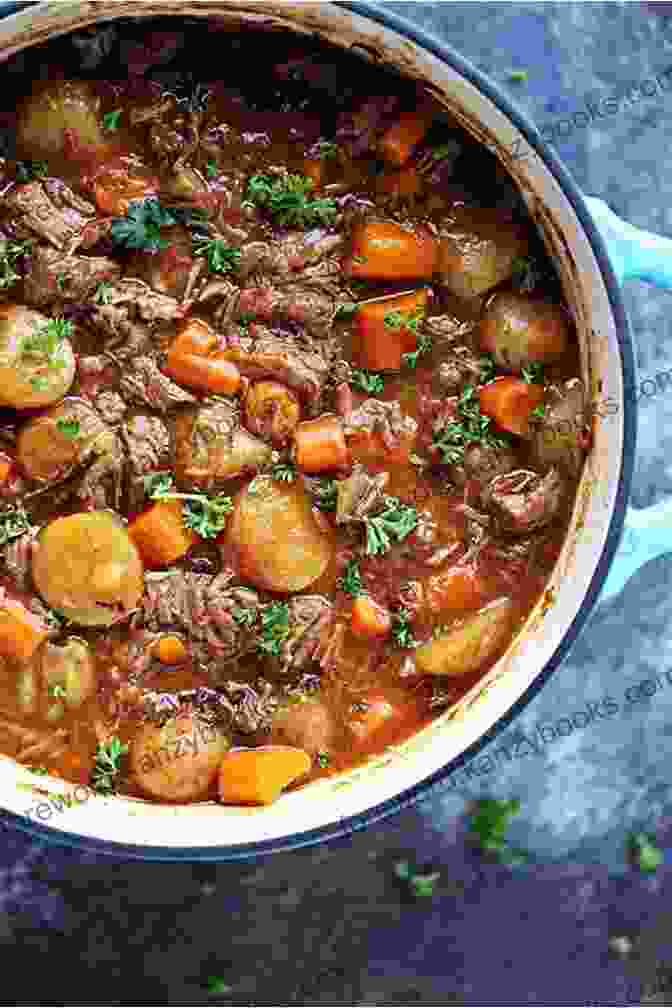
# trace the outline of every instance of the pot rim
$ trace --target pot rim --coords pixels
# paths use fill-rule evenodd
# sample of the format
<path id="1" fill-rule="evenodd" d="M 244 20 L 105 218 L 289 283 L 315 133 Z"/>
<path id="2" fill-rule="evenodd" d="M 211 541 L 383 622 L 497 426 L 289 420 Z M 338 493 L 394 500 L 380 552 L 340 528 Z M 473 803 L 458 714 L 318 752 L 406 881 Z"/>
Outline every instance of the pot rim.
<path id="1" fill-rule="evenodd" d="M 566 658 L 593 609 L 619 543 L 632 481 L 636 441 L 636 407 L 624 396 L 620 472 L 613 506 L 602 551 L 581 604 L 550 659 L 523 693 L 474 743 L 435 772 L 391 798 L 348 818 L 299 833 L 238 845 L 176 848 L 157 845 L 133 845 L 93 838 L 32 823 L 28 826 L 22 818 L 9 811 L 4 812 L 5 822 L 42 841 L 115 857 L 162 862 L 209 862 L 244 861 L 340 839 L 411 807 L 419 801 L 438 793 L 441 782 L 472 759 L 520 714 Z M 633 387 L 635 375 L 632 340 L 619 286 L 601 237 L 576 182 L 526 114 L 512 102 L 498 84 L 456 51 L 450 44 L 373 0 L 336 0 L 334 5 L 351 11 L 410 40 L 456 70 L 482 93 L 515 125 L 555 179 L 577 215 L 599 266 L 613 318 L 620 355 L 623 388 Z M 30 5 L 22 3 L 0 4 L 0 16 L 7 16 Z"/>

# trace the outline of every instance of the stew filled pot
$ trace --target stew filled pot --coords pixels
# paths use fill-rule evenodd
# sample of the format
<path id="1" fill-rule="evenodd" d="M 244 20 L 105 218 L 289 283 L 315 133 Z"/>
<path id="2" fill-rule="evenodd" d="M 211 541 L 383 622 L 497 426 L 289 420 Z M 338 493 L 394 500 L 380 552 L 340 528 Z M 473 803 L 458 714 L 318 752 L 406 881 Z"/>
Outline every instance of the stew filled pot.
<path id="1" fill-rule="evenodd" d="M 80 67 L 73 73 L 72 40 L 29 51 L 3 100 L 4 126 L 15 142 L 2 164 L 0 315 L 0 531 L 3 553 L 0 611 L 0 749 L 35 772 L 157 802 L 271 803 L 285 789 L 343 771 L 409 736 L 459 700 L 503 653 L 543 591 L 562 544 L 590 434 L 575 334 L 556 276 L 512 183 L 492 156 L 418 86 L 325 44 L 244 28 L 226 36 L 231 59 L 225 75 L 201 25 L 147 30 L 123 21 L 75 38 Z"/>

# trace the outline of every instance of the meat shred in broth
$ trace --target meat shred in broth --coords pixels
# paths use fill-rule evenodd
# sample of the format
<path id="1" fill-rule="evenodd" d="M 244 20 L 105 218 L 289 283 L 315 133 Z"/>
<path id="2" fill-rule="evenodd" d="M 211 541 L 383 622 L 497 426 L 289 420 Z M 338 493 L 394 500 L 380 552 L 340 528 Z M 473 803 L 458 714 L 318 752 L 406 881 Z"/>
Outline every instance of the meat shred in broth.
<path id="1" fill-rule="evenodd" d="M 197 21 L 114 23 L 34 49 L 4 64 L 6 158 L 0 164 L 0 538 L 3 560 L 0 585 L 0 750 L 38 771 L 155 801 L 269 803 L 286 787 L 340 771 L 408 737 L 458 700 L 496 662 L 542 592 L 562 543 L 589 437 L 575 332 L 551 264 L 511 181 L 494 159 L 414 84 L 350 54 L 276 31 L 207 29 Z"/>

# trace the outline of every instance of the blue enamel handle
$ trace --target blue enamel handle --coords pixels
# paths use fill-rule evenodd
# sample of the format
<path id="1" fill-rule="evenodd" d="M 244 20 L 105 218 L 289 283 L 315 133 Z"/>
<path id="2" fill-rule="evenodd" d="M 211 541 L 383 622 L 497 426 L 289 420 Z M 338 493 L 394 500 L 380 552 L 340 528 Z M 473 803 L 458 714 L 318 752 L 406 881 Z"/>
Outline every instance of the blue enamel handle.
<path id="1" fill-rule="evenodd" d="M 600 199 L 587 197 L 585 201 L 606 246 L 615 273 L 620 283 L 629 278 L 644 280 L 664 288 L 672 288 L 672 239 L 641 230 L 622 220 Z M 600 603 L 618 593 L 633 574 L 649 560 L 672 551 L 672 499 L 644 509 L 627 508 L 622 538 L 601 591 Z"/>

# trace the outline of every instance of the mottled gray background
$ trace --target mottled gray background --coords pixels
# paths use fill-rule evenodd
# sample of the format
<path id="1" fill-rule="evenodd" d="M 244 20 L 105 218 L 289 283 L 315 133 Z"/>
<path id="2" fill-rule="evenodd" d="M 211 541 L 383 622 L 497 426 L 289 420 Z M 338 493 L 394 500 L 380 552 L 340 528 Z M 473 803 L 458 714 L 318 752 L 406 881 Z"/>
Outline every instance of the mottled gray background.
<path id="1" fill-rule="evenodd" d="M 0 875 L 0 947 L 7 1004 L 195 1004 L 210 998 L 201 986 L 209 973 L 224 977 L 232 990 L 220 999 L 231 1004 L 632 1004 L 643 994 L 659 1003 L 670 1003 L 670 870 L 666 863 L 650 880 L 626 869 L 623 853 L 625 831 L 645 826 L 666 842 L 670 799 L 672 685 L 661 687 L 651 699 L 625 704 L 625 691 L 672 668 L 672 611 L 668 601 L 672 556 L 649 563 L 614 601 L 596 610 L 570 658 L 507 733 L 539 741 L 538 728 L 610 697 L 617 710 L 577 730 L 478 778 L 456 777 L 415 809 L 333 846 L 282 855 L 255 864 L 210 866 L 129 864 L 31 844 L 3 833 Z M 502 85 L 541 127 L 575 112 L 591 97 L 622 97 L 620 113 L 575 130 L 556 149 L 585 192 L 605 199 L 623 217 L 644 228 L 672 236 L 672 95 L 624 97 L 629 88 L 672 66 L 672 5 L 622 4 L 389 3 L 385 6 L 443 37 Z M 514 843 L 531 851 L 531 866 L 513 870 L 483 864 L 464 848 L 465 796 L 520 797 L 522 814 L 510 832 Z M 651 505 L 671 492 L 672 392 L 652 398 L 641 406 L 633 505 Z M 639 376 L 644 379 L 672 366 L 668 332 L 672 295 L 634 282 L 623 292 L 636 339 Z M 442 876 L 434 899 L 412 902 L 394 880 L 393 864 L 401 856 L 438 868 Z M 633 956 L 625 964 L 609 955 L 606 940 L 613 934 L 630 936 Z M 528 83 L 508 83 L 507 70 L 528 69 Z"/>

